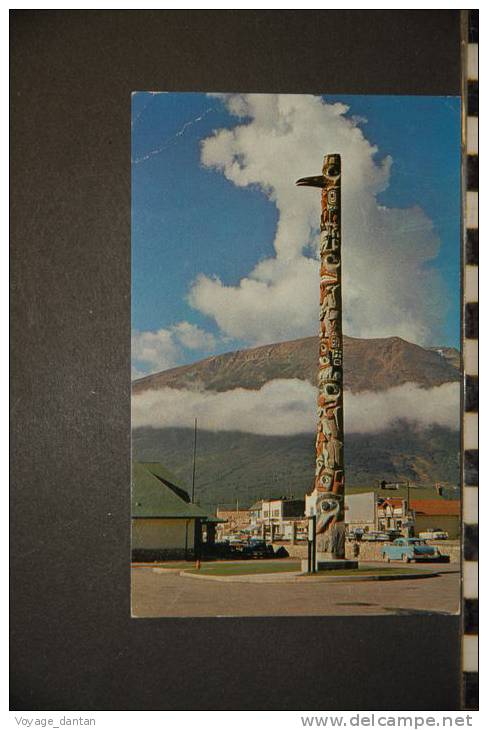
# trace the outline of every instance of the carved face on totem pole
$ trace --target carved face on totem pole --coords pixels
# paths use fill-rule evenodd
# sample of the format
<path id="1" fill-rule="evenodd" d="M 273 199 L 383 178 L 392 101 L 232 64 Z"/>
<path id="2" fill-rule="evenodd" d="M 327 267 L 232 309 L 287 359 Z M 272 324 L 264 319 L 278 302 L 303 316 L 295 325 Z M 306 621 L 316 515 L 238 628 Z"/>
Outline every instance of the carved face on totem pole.
<path id="1" fill-rule="evenodd" d="M 317 547 L 319 551 L 334 554 L 344 549 L 345 532 L 344 525 L 344 519 L 343 496 L 332 492 L 317 493 L 315 509 L 316 519 Z"/>
<path id="2" fill-rule="evenodd" d="M 318 534 L 326 531 L 332 521 L 336 521 L 343 511 L 342 504 L 342 496 L 329 491 L 328 491 L 317 494 L 315 510 L 317 518 L 316 526 L 316 530 Z"/>

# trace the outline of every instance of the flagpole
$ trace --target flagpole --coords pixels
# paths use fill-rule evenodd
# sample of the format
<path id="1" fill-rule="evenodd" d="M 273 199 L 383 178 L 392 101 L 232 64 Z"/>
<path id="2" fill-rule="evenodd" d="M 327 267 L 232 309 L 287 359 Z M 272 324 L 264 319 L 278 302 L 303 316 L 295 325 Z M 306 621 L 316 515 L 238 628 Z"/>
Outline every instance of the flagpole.
<path id="1" fill-rule="evenodd" d="M 192 481 L 192 485 L 191 502 L 194 503 L 195 489 L 195 485 L 196 463 L 196 457 L 197 435 L 197 418 L 195 418 L 194 423 L 194 433 L 193 454 L 193 458 Z"/>

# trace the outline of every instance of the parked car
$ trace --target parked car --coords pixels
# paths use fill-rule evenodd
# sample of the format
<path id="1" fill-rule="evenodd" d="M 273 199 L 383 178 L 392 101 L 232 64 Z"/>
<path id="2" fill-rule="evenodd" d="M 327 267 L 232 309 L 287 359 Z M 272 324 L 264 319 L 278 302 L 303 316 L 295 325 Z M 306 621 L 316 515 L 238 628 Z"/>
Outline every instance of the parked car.
<path id="1" fill-rule="evenodd" d="M 401 537 L 402 537 L 402 533 L 400 530 L 396 529 L 389 529 L 385 531 L 388 536 L 390 542 L 391 542 Z"/>
<path id="2" fill-rule="evenodd" d="M 376 531 L 369 531 L 363 533 L 362 537 L 362 541 L 372 541 L 389 542 L 390 538 L 386 532 Z"/>
<path id="3" fill-rule="evenodd" d="M 413 561 L 426 561 L 449 562 L 449 556 L 441 555 L 437 547 L 429 545 L 424 540 L 417 538 L 399 538 L 392 543 L 383 547 L 382 552 L 382 559 L 390 563 L 390 560 L 401 560 L 407 563 Z"/>
<path id="4" fill-rule="evenodd" d="M 419 533 L 419 538 L 427 540 L 447 540 L 449 536 L 447 532 L 439 528 L 427 528 L 426 530 Z"/>
<path id="5" fill-rule="evenodd" d="M 354 528 L 356 529 L 349 530 L 346 534 L 346 539 L 350 541 L 361 540 L 364 533 L 364 530 L 361 528 Z"/>
<path id="6" fill-rule="evenodd" d="M 236 548 L 240 548 L 244 547 L 247 543 L 247 539 L 239 535 L 230 535 L 227 540 L 230 546 Z"/>
<path id="7" fill-rule="evenodd" d="M 228 548 L 227 553 L 227 557 L 231 558 L 235 558 L 239 559 L 243 557 L 244 551 L 247 545 L 247 540 L 237 535 L 231 535 L 227 537 L 226 541 Z"/>
<path id="8" fill-rule="evenodd" d="M 263 539 L 255 538 L 251 538 L 248 543 L 248 544 L 244 546 L 242 552 L 245 557 L 254 558 L 263 558 L 272 557 L 274 553 L 273 545 L 268 545 Z"/>

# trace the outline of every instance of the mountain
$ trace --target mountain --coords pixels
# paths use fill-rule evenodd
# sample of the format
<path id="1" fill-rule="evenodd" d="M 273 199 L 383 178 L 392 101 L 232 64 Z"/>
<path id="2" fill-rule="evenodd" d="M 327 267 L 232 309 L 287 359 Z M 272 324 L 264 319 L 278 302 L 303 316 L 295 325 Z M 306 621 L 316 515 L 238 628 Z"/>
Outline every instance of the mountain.
<path id="1" fill-rule="evenodd" d="M 314 474 L 314 435 L 267 436 L 238 432 L 211 432 L 199 430 L 198 435 L 196 470 L 196 492 L 199 503 L 210 509 L 238 502 L 244 508 L 262 496 L 290 495 L 301 496 L 312 486 Z M 445 483 L 447 496 L 456 497 L 459 487 L 459 433 L 437 426 L 422 429 L 404 422 L 382 432 L 365 434 L 345 434 L 346 491 L 373 487 L 376 480 L 406 481 L 424 485 L 431 491 L 435 482 Z M 316 383 L 319 338 L 311 337 L 228 353 L 148 376 L 133 383 L 133 394 L 165 387 L 224 391 L 239 387 L 255 390 L 274 378 L 297 378 Z M 459 353 L 451 348 L 425 349 L 396 337 L 367 340 L 345 337 L 344 342 L 344 385 L 351 391 L 382 390 L 408 382 L 415 382 L 426 388 L 459 380 Z M 140 461 L 160 461 L 184 483 L 191 483 L 193 442 L 193 430 L 178 428 L 168 429 L 138 428 L 132 432 L 133 457 Z"/>
<path id="2" fill-rule="evenodd" d="M 318 336 L 301 339 L 232 352 L 211 357 L 192 364 L 178 367 L 144 377 L 133 382 L 133 393 L 137 394 L 149 389 L 157 389 L 165 387 L 201 389 L 224 391 L 239 387 L 258 390 L 264 383 L 276 378 L 296 378 L 316 383 L 318 364 Z M 452 354 L 458 351 L 449 348 L 450 358 L 442 354 L 445 348 L 426 349 L 397 337 L 367 340 L 358 338 L 344 337 L 344 380 L 345 388 L 354 392 L 369 390 L 381 390 L 408 382 L 415 382 L 425 387 L 429 387 L 459 380 L 459 372 Z"/>
<path id="3" fill-rule="evenodd" d="M 461 359 L 460 352 L 456 348 L 450 347 L 449 348 L 443 347 L 433 347 L 431 348 L 427 348 L 431 351 L 436 352 L 442 356 L 447 362 L 457 369 L 460 369 L 461 365 Z"/>
<path id="4" fill-rule="evenodd" d="M 213 511 L 217 505 L 231 507 L 238 501 L 243 509 L 259 498 L 284 495 L 301 497 L 311 488 L 314 477 L 314 436 L 309 434 L 299 434 L 292 436 L 267 436 L 237 432 L 198 431 L 196 465 L 196 495 L 198 503 Z M 380 433 L 370 434 L 345 434 L 346 491 L 351 492 L 361 488 L 373 488 L 376 480 L 407 481 L 428 487 L 425 494 L 431 499 L 435 497 L 433 486 L 437 481 L 447 485 L 445 496 L 458 497 L 459 461 L 459 433 L 438 426 L 420 431 L 405 423 Z M 191 429 L 163 429 L 142 428 L 134 430 L 132 438 L 133 458 L 142 461 L 160 461 L 172 472 L 182 485 L 191 485 L 192 475 L 193 434 Z"/>

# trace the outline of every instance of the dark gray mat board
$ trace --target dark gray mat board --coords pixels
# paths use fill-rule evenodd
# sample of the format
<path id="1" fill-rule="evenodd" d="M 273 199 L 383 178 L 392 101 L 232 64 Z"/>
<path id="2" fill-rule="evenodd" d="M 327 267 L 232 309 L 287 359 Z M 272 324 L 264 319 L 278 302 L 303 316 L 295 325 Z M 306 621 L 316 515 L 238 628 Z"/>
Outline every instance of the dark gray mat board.
<path id="1" fill-rule="evenodd" d="M 432 615 L 376 617 L 138 620 L 129 618 L 130 365 L 130 93 L 134 90 L 183 90 L 456 95 L 460 93 L 459 12 L 446 11 L 28 11 L 11 12 L 12 193 L 11 202 L 12 445 L 11 450 L 11 617 L 12 709 L 33 710 L 291 709 L 338 710 L 366 709 L 452 710 L 460 707 L 459 617 Z M 391 682 L 392 667 L 401 665 L 401 681 Z"/>

